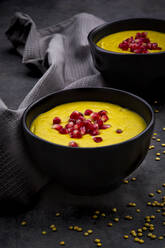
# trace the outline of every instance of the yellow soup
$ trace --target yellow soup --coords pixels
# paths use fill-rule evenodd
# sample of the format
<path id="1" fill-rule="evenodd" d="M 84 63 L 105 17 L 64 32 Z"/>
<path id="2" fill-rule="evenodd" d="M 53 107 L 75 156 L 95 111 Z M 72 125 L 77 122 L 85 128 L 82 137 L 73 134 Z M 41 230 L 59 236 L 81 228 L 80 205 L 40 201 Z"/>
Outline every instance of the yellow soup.
<path id="1" fill-rule="evenodd" d="M 132 36 L 135 38 L 136 33 L 147 32 L 147 36 L 153 44 L 154 43 L 158 43 L 158 46 L 162 48 L 161 50 L 149 50 L 150 53 L 159 52 L 165 51 L 165 33 L 158 32 L 149 30 L 131 30 L 127 31 L 124 31 L 111 34 L 103 38 L 97 42 L 97 46 L 106 50 L 115 52 L 124 53 L 132 53 L 129 51 L 125 51 L 120 48 L 119 49 L 119 44 L 125 40 L 126 39 L 131 37 Z"/>
<path id="2" fill-rule="evenodd" d="M 109 145 L 121 142 L 129 139 L 137 135 L 141 132 L 146 128 L 146 124 L 142 117 L 136 113 L 120 106 L 113 104 L 105 102 L 83 101 L 79 102 L 74 102 L 60 105 L 38 116 L 33 122 L 30 129 L 34 134 L 48 141 L 58 144 L 68 146 L 69 141 L 75 141 L 79 147 L 96 147 Z M 99 130 L 99 137 L 102 137 L 103 141 L 99 143 L 94 142 L 93 138 L 90 134 L 86 134 L 79 139 L 74 138 L 70 138 L 69 134 L 61 134 L 56 130 L 52 128 L 52 122 L 55 117 L 60 117 L 61 121 L 60 125 L 64 126 L 67 124 L 69 117 L 72 112 L 76 110 L 84 114 L 85 109 L 90 109 L 95 112 L 99 112 L 101 110 L 106 110 L 109 118 L 105 123 L 110 125 L 110 127 L 106 129 Z M 118 134 L 116 131 L 117 129 L 121 129 L 123 132 Z M 90 116 L 85 116 L 86 119 L 90 119 Z"/>

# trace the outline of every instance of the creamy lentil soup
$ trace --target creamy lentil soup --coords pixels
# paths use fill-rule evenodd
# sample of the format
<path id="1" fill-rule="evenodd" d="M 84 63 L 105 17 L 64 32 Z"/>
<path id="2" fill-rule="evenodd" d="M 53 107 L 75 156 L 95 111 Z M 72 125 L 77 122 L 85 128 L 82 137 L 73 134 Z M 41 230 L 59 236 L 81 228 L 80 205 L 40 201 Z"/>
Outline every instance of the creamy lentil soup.
<path id="1" fill-rule="evenodd" d="M 42 114 L 37 117 L 33 122 L 30 129 L 34 134 L 48 141 L 58 144 L 68 146 L 70 143 L 70 146 L 77 146 L 72 144 L 76 143 L 80 147 L 93 147 L 104 146 L 119 143 L 129 139 L 137 135 L 141 132 L 146 128 L 146 124 L 142 117 L 136 113 L 121 106 L 106 102 L 84 101 L 74 102 L 64 104 L 57 106 Z"/>
<path id="2" fill-rule="evenodd" d="M 123 31 L 111 34 L 104 37 L 97 42 L 97 46 L 106 50 L 115 52 L 124 53 L 130 53 L 142 47 L 144 48 L 144 51 L 146 51 L 150 53 L 159 52 L 165 51 L 165 33 L 149 30 L 129 30 L 127 31 Z M 125 46 L 122 47 L 123 41 L 125 42 Z M 138 51 L 140 54 L 143 49 Z M 129 44 L 126 44 L 127 40 L 128 41 Z M 131 50 L 131 47 L 132 45 L 132 48 L 136 48 Z M 126 49 L 127 47 L 126 46 L 128 45 L 128 49 Z M 130 47 L 129 45 L 130 43 L 131 45 Z M 132 38 L 129 40 L 128 39 Z"/>

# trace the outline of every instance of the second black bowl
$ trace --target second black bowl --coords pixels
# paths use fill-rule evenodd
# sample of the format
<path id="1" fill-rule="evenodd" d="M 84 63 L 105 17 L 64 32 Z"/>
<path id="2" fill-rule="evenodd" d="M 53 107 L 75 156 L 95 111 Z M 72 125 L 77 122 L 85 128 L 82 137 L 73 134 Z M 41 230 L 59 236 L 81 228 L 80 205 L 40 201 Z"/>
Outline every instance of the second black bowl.
<path id="1" fill-rule="evenodd" d="M 130 93 L 109 88 L 83 88 L 79 89 L 65 90 L 51 94 L 30 105 L 24 113 L 23 118 L 23 128 L 27 144 L 32 157 L 40 169 L 68 189 L 79 194 L 92 194 L 101 193 L 110 190 L 113 186 L 121 183 L 122 179 L 126 177 L 138 167 L 143 160 L 148 150 L 153 129 L 154 121 L 154 115 L 152 109 L 149 104 L 142 99 Z M 38 137 L 30 131 L 30 127 L 33 120 L 40 114 L 49 110 L 58 105 L 70 102 L 75 102 L 77 101 L 94 101 L 109 102 L 120 105 L 134 111 L 144 118 L 147 124 L 146 129 L 138 135 L 124 142 L 112 145 L 99 147 L 87 148 L 73 148 L 68 146 L 64 146 L 52 143 Z"/>
<path id="2" fill-rule="evenodd" d="M 93 59 L 95 67 L 101 72 L 106 81 L 111 83 L 110 85 L 114 87 L 131 91 L 136 93 L 145 97 L 148 96 L 150 97 L 153 92 L 153 96 L 154 95 L 161 93 L 161 88 L 165 89 L 164 88 L 165 72 L 164 68 L 165 56 L 165 52 L 151 53 L 145 54 L 123 53 L 119 53 L 102 49 L 96 45 L 99 40 L 107 35 L 127 30 L 150 30 L 157 31 L 165 33 L 165 20 L 142 18 L 133 19 L 121 20 L 110 23 L 106 23 L 102 25 L 95 28 L 89 33 L 88 38 Z"/>

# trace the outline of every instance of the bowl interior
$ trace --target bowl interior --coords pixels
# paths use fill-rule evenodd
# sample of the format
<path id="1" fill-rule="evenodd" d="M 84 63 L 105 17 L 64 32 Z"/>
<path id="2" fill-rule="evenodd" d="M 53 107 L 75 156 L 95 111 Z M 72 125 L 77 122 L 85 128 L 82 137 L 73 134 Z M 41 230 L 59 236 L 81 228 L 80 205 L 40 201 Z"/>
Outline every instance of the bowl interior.
<path id="1" fill-rule="evenodd" d="M 151 122 L 153 119 L 153 113 L 152 109 L 148 103 L 141 98 L 130 93 L 110 88 L 82 88 L 80 89 L 74 89 L 57 92 L 47 96 L 29 106 L 25 112 L 23 120 L 24 120 L 24 127 L 28 129 L 30 129 L 31 124 L 34 119 L 40 114 L 45 112 L 58 105 L 70 102 L 81 101 L 97 101 L 108 102 L 120 105 L 133 111 L 134 111 L 140 115 L 146 121 L 147 125 L 151 124 Z"/>
<path id="2" fill-rule="evenodd" d="M 137 19 L 132 19 L 122 20 L 110 23 L 104 24 L 98 27 L 97 26 L 94 30 L 93 29 L 89 35 L 89 39 L 90 39 L 95 43 L 96 43 L 102 38 L 110 34 L 111 34 L 122 31 L 131 30 L 150 30 L 162 32 L 164 33 L 165 31 L 165 21 L 163 20 L 154 19 L 144 18 L 135 18 Z"/>

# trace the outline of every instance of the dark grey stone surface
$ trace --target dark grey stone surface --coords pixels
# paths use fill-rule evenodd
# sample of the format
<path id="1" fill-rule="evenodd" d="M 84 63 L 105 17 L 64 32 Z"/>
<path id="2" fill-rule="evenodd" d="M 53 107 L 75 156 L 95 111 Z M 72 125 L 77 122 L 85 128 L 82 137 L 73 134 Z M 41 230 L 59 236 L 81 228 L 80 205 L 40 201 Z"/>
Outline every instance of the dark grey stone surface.
<path id="1" fill-rule="evenodd" d="M 155 225 L 155 234 L 160 235 L 165 233 L 162 223 L 165 218 L 161 216 L 161 213 L 156 213 L 156 208 L 146 207 L 147 201 L 154 201 L 148 197 L 148 192 L 154 192 L 157 196 L 153 199 L 161 200 L 161 196 L 164 195 L 164 190 L 161 186 L 165 181 L 165 172 L 164 168 L 165 154 L 161 154 L 161 161 L 155 161 L 155 156 L 156 152 L 162 152 L 165 148 L 161 147 L 161 143 L 165 143 L 165 132 L 161 130 L 165 123 L 165 107 L 162 105 L 157 107 L 160 111 L 156 117 L 156 125 L 155 129 L 162 142 L 152 141 L 156 148 L 149 152 L 145 160 L 140 167 L 134 174 L 137 178 L 137 182 L 131 182 L 127 185 L 123 184 L 120 188 L 115 190 L 109 194 L 95 197 L 82 197 L 74 196 L 66 192 L 55 184 L 49 185 L 40 193 L 37 205 L 32 209 L 25 213 L 10 217 L 0 216 L 0 247 L 7 248 L 46 248 L 44 247 L 52 248 L 59 247 L 58 242 L 62 240 L 66 241 L 66 247 L 78 248 L 79 247 L 96 247 L 93 241 L 94 238 L 101 238 L 104 247 L 123 248 L 135 248 L 140 245 L 135 243 L 131 237 L 129 240 L 123 240 L 123 235 L 129 233 L 130 230 L 143 226 L 144 222 L 144 216 L 154 214 L 157 218 L 151 222 Z M 37 81 L 40 75 L 30 71 L 23 65 L 21 65 L 21 59 L 14 51 L 4 35 L 4 33 L 9 24 L 11 17 L 15 11 L 22 11 L 30 15 L 35 21 L 39 27 L 43 27 L 57 23 L 79 12 L 88 12 L 110 21 L 117 18 L 138 17 L 144 16 L 149 17 L 165 18 L 165 2 L 162 0 L 157 1 L 153 0 L 148 1 L 140 0 L 125 1 L 123 0 L 92 0 L 88 1 L 60 0 L 23 0 L 0 0 L 0 7 L 0 95 L 9 107 L 16 108 L 25 96 Z M 165 240 L 156 240 L 152 241 L 145 236 L 143 247 L 147 248 L 152 247 L 157 248 L 161 248 L 165 247 Z M 94 233 L 88 237 L 84 237 L 82 233 L 67 230 L 70 224 L 81 225 L 85 230 L 92 229 Z M 92 214 L 97 208 L 106 213 L 106 217 L 99 218 L 96 222 L 90 218 Z M 141 214 L 136 213 L 135 208 L 129 208 L 126 206 L 128 202 L 137 202 L 137 207 L 141 209 Z M 58 231 L 54 233 L 48 229 L 50 224 L 56 224 Z M 124 220 L 124 215 L 130 215 L 134 216 L 134 221 L 128 221 Z M 114 214 L 109 210 L 114 207 L 118 208 L 118 213 Z M 20 222 L 25 219 L 28 224 L 24 227 L 20 226 Z M 107 228 L 107 222 L 111 221 L 114 223 L 112 228 Z M 56 217 L 55 214 L 58 210 L 62 212 L 61 217 Z M 158 188 L 162 189 L 162 194 L 156 194 L 155 192 Z M 120 218 L 119 223 L 113 222 L 115 216 Z M 48 232 L 46 236 L 41 235 L 42 229 Z"/>

